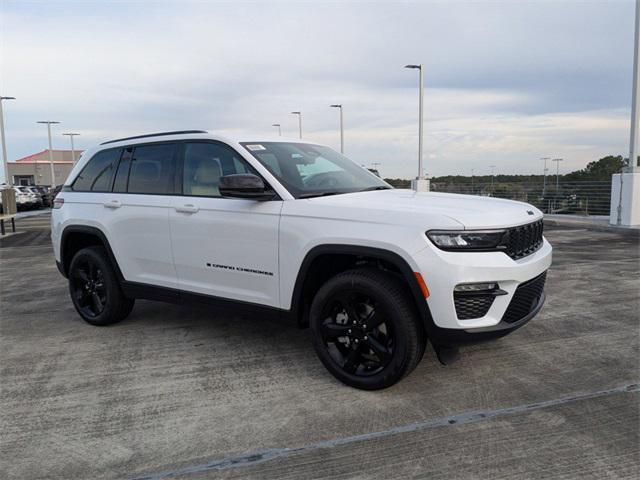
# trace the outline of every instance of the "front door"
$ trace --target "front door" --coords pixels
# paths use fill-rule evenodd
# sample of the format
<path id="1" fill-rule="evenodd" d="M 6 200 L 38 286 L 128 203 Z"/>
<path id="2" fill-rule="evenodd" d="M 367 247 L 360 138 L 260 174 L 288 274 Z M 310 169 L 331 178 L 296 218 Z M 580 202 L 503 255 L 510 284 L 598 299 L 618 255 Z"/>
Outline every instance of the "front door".
<path id="1" fill-rule="evenodd" d="M 241 301 L 279 307 L 278 264 L 278 229 L 282 200 L 261 201 L 225 198 L 221 197 L 218 188 L 221 175 L 241 173 L 256 173 L 240 155 L 227 145 L 219 142 L 203 141 L 183 143 L 183 154 L 182 195 L 175 196 L 169 214 L 174 262 L 181 290 Z"/>

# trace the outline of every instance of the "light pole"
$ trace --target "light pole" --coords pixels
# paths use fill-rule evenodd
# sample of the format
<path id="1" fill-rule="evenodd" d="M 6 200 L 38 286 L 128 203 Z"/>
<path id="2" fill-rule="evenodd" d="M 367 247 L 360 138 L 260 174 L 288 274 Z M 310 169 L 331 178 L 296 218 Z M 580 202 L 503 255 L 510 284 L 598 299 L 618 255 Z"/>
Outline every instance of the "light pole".
<path id="1" fill-rule="evenodd" d="M 559 187 L 559 165 L 562 160 L 563 162 L 563 159 L 561 158 L 556 158 L 551 161 L 556 162 L 557 167 L 556 170 L 556 191 L 558 191 Z"/>
<path id="2" fill-rule="evenodd" d="M 494 179 L 495 165 L 492 165 L 490 166 L 491 170 L 491 187 L 493 191 L 494 182 Z"/>
<path id="3" fill-rule="evenodd" d="M 343 106 L 340 104 L 334 104 L 329 106 L 332 108 L 339 108 L 340 112 L 340 151 L 343 155 L 344 153 L 344 137 L 343 116 Z"/>
<path id="4" fill-rule="evenodd" d="M 298 116 L 299 126 L 299 138 L 302 139 L 302 115 L 300 111 L 294 111 L 290 113 Z"/>
<path id="5" fill-rule="evenodd" d="M 43 124 L 47 125 L 48 134 L 49 156 L 50 169 L 51 179 L 51 187 L 52 189 L 56 187 L 54 166 L 53 159 L 52 145 L 51 128 L 51 124 L 57 124 L 61 123 L 57 121 L 52 121 L 46 120 L 48 121 L 39 121 L 36 123 Z"/>
<path id="6" fill-rule="evenodd" d="M 546 177 L 548 169 L 547 168 L 547 161 L 550 160 L 550 157 L 543 157 L 539 159 L 544 161 L 543 176 L 543 188 L 542 195 L 543 199 L 546 193 Z"/>
<path id="7" fill-rule="evenodd" d="M 278 128 L 279 136 L 283 136 L 281 134 L 281 124 L 272 124 L 273 127 L 277 127 Z"/>
<path id="8" fill-rule="evenodd" d="M 71 147 L 72 161 L 75 163 L 76 160 L 75 155 L 74 141 L 73 137 L 81 134 L 77 133 L 69 132 L 71 133 L 64 133 L 61 135 L 69 136 L 70 138 Z"/>
<path id="9" fill-rule="evenodd" d="M 471 189 L 473 195 L 474 189 L 474 170 L 472 167 L 471 172 Z"/>
<path id="10" fill-rule="evenodd" d="M 640 0 L 636 0 L 634 47 L 634 52 L 633 71 L 632 76 L 633 80 L 632 93 L 630 145 L 629 158 L 629 167 L 632 172 L 638 172 L 640 165 L 638 158 L 639 153 L 638 148 L 639 123 L 640 119 L 640 103 L 638 100 L 638 90 L 640 90 L 640 4 Z"/>
<path id="11" fill-rule="evenodd" d="M 418 157 L 418 175 L 417 180 L 424 179 L 423 170 L 423 65 L 412 64 L 404 66 L 405 68 L 414 69 L 419 69 L 419 134 Z"/>
<path id="12" fill-rule="evenodd" d="M 5 181 L 8 186 L 13 185 L 9 176 L 7 161 L 8 163 L 6 144 L 4 126 L 4 119 L 2 105 L 3 100 L 14 100 L 16 97 L 0 96 L 0 137 L 2 144 L 3 166 L 4 171 Z"/>

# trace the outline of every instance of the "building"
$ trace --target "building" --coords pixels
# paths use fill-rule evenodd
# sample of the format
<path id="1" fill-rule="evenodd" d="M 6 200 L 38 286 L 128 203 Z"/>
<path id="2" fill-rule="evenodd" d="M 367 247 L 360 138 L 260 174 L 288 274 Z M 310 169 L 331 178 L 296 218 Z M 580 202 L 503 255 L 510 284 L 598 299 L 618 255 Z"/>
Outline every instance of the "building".
<path id="1" fill-rule="evenodd" d="M 24 157 L 12 162 L 7 163 L 9 175 L 14 185 L 39 185 L 48 186 L 52 185 L 49 158 L 49 149 Z M 55 180 L 56 185 L 63 184 L 70 172 L 74 164 L 71 150 L 52 150 L 54 164 Z M 75 159 L 79 158 L 82 151 L 75 151 Z"/>

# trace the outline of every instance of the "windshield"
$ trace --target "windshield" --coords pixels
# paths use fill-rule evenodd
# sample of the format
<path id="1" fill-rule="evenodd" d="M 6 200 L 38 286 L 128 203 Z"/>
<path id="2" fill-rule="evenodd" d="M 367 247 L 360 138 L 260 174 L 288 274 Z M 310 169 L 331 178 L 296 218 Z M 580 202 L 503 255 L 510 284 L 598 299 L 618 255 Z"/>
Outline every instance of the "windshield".
<path id="1" fill-rule="evenodd" d="M 365 169 L 357 165 L 347 158 L 327 147 L 309 144 L 282 142 L 243 142 L 242 146 L 276 177 L 285 188 L 296 198 L 307 198 L 315 196 L 330 195 L 370 190 L 386 189 L 393 188 Z"/>

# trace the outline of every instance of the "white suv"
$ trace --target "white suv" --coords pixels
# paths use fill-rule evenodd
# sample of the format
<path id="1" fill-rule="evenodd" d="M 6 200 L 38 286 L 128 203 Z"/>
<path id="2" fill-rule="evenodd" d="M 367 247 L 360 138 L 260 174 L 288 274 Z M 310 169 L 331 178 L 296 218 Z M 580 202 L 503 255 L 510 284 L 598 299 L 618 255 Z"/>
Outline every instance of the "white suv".
<path id="1" fill-rule="evenodd" d="M 140 136 L 106 142 L 85 152 L 56 198 L 52 218 L 52 237 L 58 269 L 69 279 L 71 298 L 80 316 L 93 325 L 108 325 L 122 320 L 131 312 L 136 298 L 176 302 L 202 301 L 286 317 L 312 329 L 316 353 L 329 371 L 344 383 L 363 389 L 385 388 L 410 373 L 421 359 L 428 338 L 443 363 L 451 361 L 459 344 L 503 336 L 528 322 L 543 307 L 545 275 L 551 263 L 552 248 L 542 235 L 542 213 L 528 204 L 498 199 L 394 189 L 370 172 L 327 147 L 298 140 L 261 140 L 235 141 L 202 131 L 182 131 Z"/>

